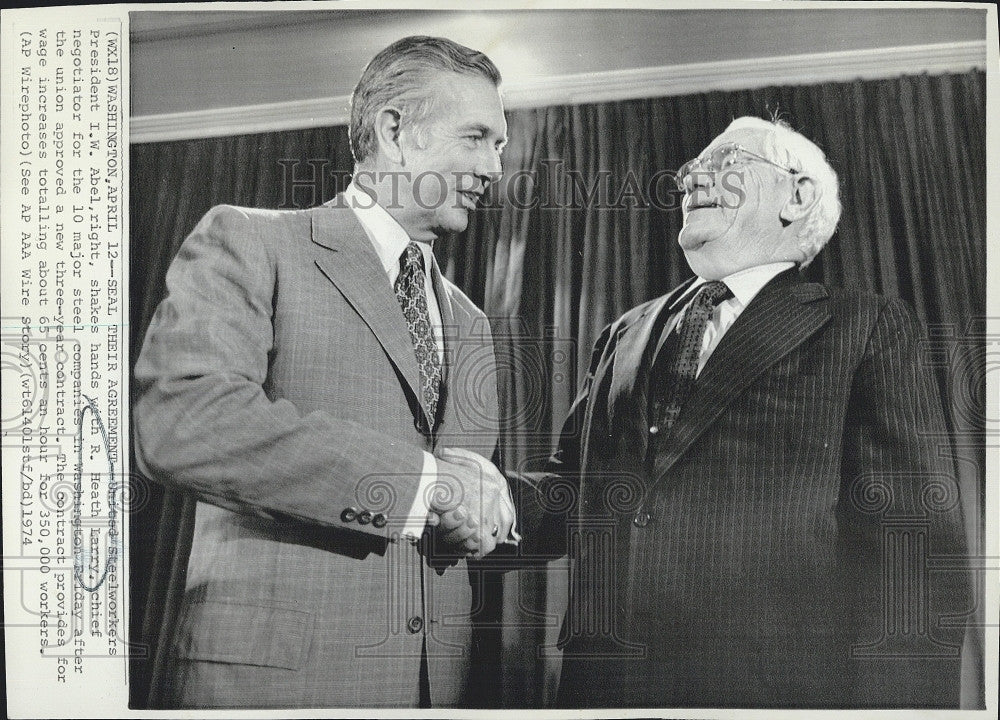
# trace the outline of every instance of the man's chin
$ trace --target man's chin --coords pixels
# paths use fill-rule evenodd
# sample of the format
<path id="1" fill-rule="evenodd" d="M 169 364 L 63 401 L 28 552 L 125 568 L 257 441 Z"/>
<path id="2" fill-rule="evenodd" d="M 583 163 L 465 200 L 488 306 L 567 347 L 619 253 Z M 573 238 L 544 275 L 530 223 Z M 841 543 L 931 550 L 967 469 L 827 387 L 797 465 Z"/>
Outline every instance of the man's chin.
<path id="1" fill-rule="evenodd" d="M 463 209 L 452 209 L 446 216 L 440 217 L 440 221 L 436 229 L 437 235 L 448 234 L 455 234 L 463 232 L 467 229 L 469 222 L 469 212 Z"/>
<path id="2" fill-rule="evenodd" d="M 711 251 L 711 245 L 707 251 L 701 251 L 710 240 L 703 238 L 696 241 L 692 241 L 693 248 L 684 248 L 685 258 L 692 271 L 698 276 L 707 280 L 717 280 L 725 275 L 718 274 L 723 270 Z"/>
<path id="3" fill-rule="evenodd" d="M 678 237 L 678 245 L 686 252 L 695 252 L 699 250 L 708 242 L 713 239 L 706 234 L 691 230 L 686 228 L 682 228 Z"/>

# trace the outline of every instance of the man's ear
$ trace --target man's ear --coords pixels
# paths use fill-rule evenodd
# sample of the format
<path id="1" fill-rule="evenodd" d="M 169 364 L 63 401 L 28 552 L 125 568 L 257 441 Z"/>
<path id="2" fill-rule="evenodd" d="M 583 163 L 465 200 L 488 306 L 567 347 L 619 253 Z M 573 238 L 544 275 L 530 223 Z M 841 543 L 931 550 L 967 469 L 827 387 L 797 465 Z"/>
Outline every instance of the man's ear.
<path id="1" fill-rule="evenodd" d="M 402 163 L 402 152 L 399 139 L 400 135 L 401 113 L 396 107 L 386 106 L 379 110 L 375 120 L 375 137 L 381 153 L 387 158 L 398 164 Z"/>
<path id="2" fill-rule="evenodd" d="M 813 179 L 806 175 L 794 176 L 794 182 L 791 195 L 780 210 L 781 223 L 786 226 L 809 215 L 820 198 L 820 193 Z"/>

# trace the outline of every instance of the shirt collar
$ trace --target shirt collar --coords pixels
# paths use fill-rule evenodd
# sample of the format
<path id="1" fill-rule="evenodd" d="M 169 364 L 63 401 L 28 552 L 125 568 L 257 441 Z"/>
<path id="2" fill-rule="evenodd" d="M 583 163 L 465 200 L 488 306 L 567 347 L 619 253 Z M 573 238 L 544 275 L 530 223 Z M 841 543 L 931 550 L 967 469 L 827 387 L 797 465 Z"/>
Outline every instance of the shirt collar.
<path id="1" fill-rule="evenodd" d="M 348 206 L 352 209 L 374 248 L 386 273 L 393 276 L 399 269 L 401 256 L 411 239 L 403 227 L 363 189 L 359 187 L 352 181 L 344 191 L 343 196 Z M 424 267 L 430 269 L 433 258 L 431 242 L 416 242 L 424 256 Z"/>
<path id="2" fill-rule="evenodd" d="M 791 261 L 781 261 L 744 269 L 721 279 L 732 292 L 735 300 L 741 308 L 746 307 L 767 283 L 782 272 L 793 267 L 795 263 Z M 688 289 L 674 306 L 679 307 L 687 304 L 701 286 L 708 282 L 705 278 L 697 277 Z"/>

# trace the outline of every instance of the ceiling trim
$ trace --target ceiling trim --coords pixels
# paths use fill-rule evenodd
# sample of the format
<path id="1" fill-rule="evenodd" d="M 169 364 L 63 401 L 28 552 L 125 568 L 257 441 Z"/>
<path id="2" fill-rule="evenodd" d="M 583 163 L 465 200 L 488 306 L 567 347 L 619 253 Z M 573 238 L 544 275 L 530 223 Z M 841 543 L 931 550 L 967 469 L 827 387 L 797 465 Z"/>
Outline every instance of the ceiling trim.
<path id="1" fill-rule="evenodd" d="M 505 107 L 518 108 L 614 101 L 648 97 L 662 97 L 707 92 L 881 78 L 924 73 L 938 74 L 986 68 L 986 41 L 962 42 L 783 56 L 586 73 L 504 83 Z M 349 116 L 349 95 L 305 100 L 132 117 L 130 123 L 130 142 L 137 143 L 202 138 L 348 124 Z"/>

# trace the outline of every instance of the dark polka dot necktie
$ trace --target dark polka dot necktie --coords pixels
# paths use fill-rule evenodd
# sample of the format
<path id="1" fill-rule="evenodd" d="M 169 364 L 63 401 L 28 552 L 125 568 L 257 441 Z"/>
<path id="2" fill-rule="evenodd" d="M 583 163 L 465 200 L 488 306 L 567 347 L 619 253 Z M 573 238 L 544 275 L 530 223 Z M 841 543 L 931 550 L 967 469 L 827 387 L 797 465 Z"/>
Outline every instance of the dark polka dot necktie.
<path id="1" fill-rule="evenodd" d="M 401 270 L 396 280 L 394 289 L 408 327 L 413 344 L 421 378 L 422 399 L 431 419 L 436 418 L 442 372 L 442 367 L 437 345 L 431 325 L 425 289 L 425 274 L 423 264 L 423 255 L 420 248 L 416 242 L 411 241 L 401 255 Z"/>
<path id="2" fill-rule="evenodd" d="M 659 429 L 664 432 L 670 429 L 676 420 L 695 382 L 700 354 L 707 326 L 715 307 L 733 295 L 727 285 L 721 281 L 709 281 L 701 287 L 690 304 L 679 328 L 673 329 L 674 342 L 667 343 L 652 372 L 651 385 L 654 389 L 652 417 L 656 419 Z"/>

